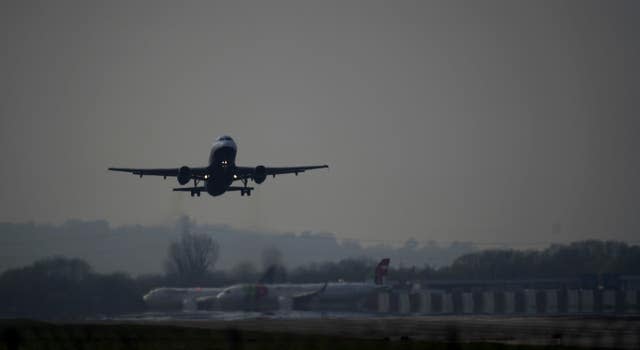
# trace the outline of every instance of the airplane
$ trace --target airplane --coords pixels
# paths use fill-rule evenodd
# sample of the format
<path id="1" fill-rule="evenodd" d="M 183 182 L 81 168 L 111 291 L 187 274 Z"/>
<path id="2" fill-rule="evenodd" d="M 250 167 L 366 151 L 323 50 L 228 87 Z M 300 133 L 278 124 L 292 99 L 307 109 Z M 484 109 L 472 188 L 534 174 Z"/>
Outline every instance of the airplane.
<path id="1" fill-rule="evenodd" d="M 363 303 L 367 297 L 371 296 L 377 291 L 389 289 L 384 284 L 384 277 L 387 273 L 390 259 L 386 257 L 379 262 L 374 271 L 375 275 L 374 282 L 345 282 L 297 284 L 237 284 L 223 289 L 215 298 L 215 307 L 224 310 L 253 310 L 266 311 L 276 309 L 309 309 L 310 305 L 324 304 L 340 308 L 350 307 L 354 303 Z M 212 297 L 206 297 L 201 299 L 204 303 Z"/>
<path id="2" fill-rule="evenodd" d="M 250 196 L 254 188 L 248 186 L 248 179 L 258 184 L 263 183 L 267 177 L 285 174 L 297 174 L 310 170 L 324 168 L 328 168 L 328 165 L 321 165 L 290 167 L 268 167 L 261 165 L 254 167 L 236 166 L 235 161 L 237 150 L 236 144 L 231 137 L 226 135 L 220 137 L 214 142 L 209 155 L 209 165 L 202 167 L 193 167 L 183 166 L 179 168 L 156 168 L 150 169 L 109 167 L 110 171 L 128 172 L 142 177 L 146 175 L 168 177 L 176 177 L 179 184 L 184 186 L 193 179 L 193 187 L 186 187 L 174 188 L 172 191 L 189 192 L 192 197 L 196 196 L 200 197 L 200 192 L 205 192 L 212 196 L 219 196 L 229 191 L 239 191 L 242 196 Z M 244 186 L 232 186 L 233 181 L 241 181 Z M 203 186 L 198 185 L 203 182 Z"/>

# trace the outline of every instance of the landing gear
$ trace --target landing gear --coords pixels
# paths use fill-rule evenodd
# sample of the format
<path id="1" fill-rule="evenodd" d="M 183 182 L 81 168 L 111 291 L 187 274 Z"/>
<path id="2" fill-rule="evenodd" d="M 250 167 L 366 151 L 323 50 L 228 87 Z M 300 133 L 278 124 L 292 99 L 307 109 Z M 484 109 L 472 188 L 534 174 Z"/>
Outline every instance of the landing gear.
<path id="1" fill-rule="evenodd" d="M 247 184 L 248 180 L 245 178 L 246 179 L 242 179 L 242 181 L 244 186 L 245 187 L 240 190 L 241 196 L 246 196 L 244 195 L 251 196 L 251 188 L 248 188 Z"/>
<path id="2" fill-rule="evenodd" d="M 196 197 L 194 196 L 200 197 L 201 193 L 202 192 L 198 189 L 194 189 L 197 188 L 200 182 L 200 180 L 195 178 L 193 180 L 194 187 L 195 188 L 190 191 L 191 197 Z"/>

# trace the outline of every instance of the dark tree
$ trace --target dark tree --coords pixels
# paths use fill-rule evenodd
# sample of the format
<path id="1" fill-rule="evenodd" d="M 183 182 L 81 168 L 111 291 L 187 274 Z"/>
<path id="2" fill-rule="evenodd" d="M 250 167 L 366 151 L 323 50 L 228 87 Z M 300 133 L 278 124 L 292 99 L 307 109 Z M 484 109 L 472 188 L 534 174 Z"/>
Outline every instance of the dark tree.
<path id="1" fill-rule="evenodd" d="M 180 240 L 171 243 L 168 249 L 168 257 L 165 263 L 165 267 L 167 274 L 174 277 L 177 282 L 186 285 L 196 285 L 201 283 L 206 279 L 209 269 L 213 268 L 218 258 L 219 252 L 219 245 L 211 236 L 204 234 L 195 234 L 187 232 L 183 232 Z"/>
<path id="2" fill-rule="evenodd" d="M 134 280 L 124 273 L 102 274 L 95 273 L 87 263 L 81 260 L 61 257 L 55 257 L 38 261 L 31 265 L 22 268 L 8 270 L 0 275 L 0 317 L 61 318 L 71 318 L 81 316 L 113 314 L 142 311 L 144 307 L 141 294 L 136 287 Z"/>

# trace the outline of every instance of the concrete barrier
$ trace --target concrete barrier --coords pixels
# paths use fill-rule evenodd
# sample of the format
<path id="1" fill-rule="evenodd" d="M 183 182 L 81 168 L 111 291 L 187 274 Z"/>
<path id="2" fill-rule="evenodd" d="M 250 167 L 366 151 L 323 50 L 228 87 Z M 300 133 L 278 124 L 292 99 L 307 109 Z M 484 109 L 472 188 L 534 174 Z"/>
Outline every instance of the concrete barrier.
<path id="1" fill-rule="evenodd" d="M 430 313 L 438 314 L 443 313 L 443 307 L 444 295 L 445 293 L 441 291 L 431 291 L 430 293 L 429 291 L 431 302 Z"/>
<path id="2" fill-rule="evenodd" d="M 484 293 L 479 291 L 475 291 L 472 293 L 473 297 L 473 313 L 475 314 L 479 314 L 483 313 L 483 306 L 482 293 Z"/>
<path id="3" fill-rule="evenodd" d="M 495 313 L 495 293 L 492 291 L 484 291 L 482 294 L 482 309 L 483 313 L 487 314 L 491 314 Z"/>
<path id="4" fill-rule="evenodd" d="M 422 302 L 421 298 L 420 293 L 419 291 L 412 291 L 414 292 L 410 292 L 409 296 L 410 312 L 413 313 L 424 313 L 422 312 L 421 312 Z"/>
<path id="5" fill-rule="evenodd" d="M 466 292 L 467 293 L 462 293 L 462 313 L 466 314 L 470 314 L 473 313 L 474 308 L 473 295 L 472 293 Z"/>
<path id="6" fill-rule="evenodd" d="M 507 314 L 511 314 L 515 313 L 515 292 L 511 291 L 505 291 L 504 294 L 504 313 Z"/>
<path id="7" fill-rule="evenodd" d="M 580 311 L 580 307 L 579 296 L 578 290 L 572 289 L 571 290 L 567 290 L 566 294 L 567 302 L 566 300 L 567 306 L 567 313 L 577 313 Z"/>
<path id="8" fill-rule="evenodd" d="M 500 314 L 506 313 L 505 312 L 505 292 L 503 291 L 495 291 L 494 293 L 493 291 L 494 296 L 493 298 L 494 302 L 493 309 L 493 313 Z M 483 304 L 483 309 L 484 307 L 484 302 Z"/>
<path id="9" fill-rule="evenodd" d="M 419 313 L 426 314 L 432 312 L 432 306 L 431 293 L 428 291 L 419 291 L 417 294 L 418 303 L 418 307 L 416 311 Z"/>
<path id="10" fill-rule="evenodd" d="M 398 291 L 397 294 L 397 312 L 401 314 L 406 314 L 410 313 L 410 302 L 409 295 L 408 291 Z"/>
<path id="11" fill-rule="evenodd" d="M 605 290 L 571 289 L 528 289 L 516 291 L 507 291 L 477 290 L 472 293 L 459 291 L 449 292 L 442 290 L 417 290 L 412 292 L 405 290 L 397 290 L 390 292 L 381 292 L 369 299 L 370 311 L 376 299 L 375 310 L 380 313 L 388 313 L 407 314 L 411 313 L 424 314 L 449 314 L 458 313 L 467 315 L 472 314 L 512 314 L 517 313 L 534 314 L 614 313 L 640 313 L 640 295 L 638 290 L 617 290 L 609 289 Z"/>
<path id="12" fill-rule="evenodd" d="M 448 314 L 453 313 L 453 297 L 452 293 L 447 292 L 449 293 L 444 293 L 442 296 L 442 313 L 444 313 Z"/>
<path id="13" fill-rule="evenodd" d="M 377 294 L 377 312 L 382 313 L 388 313 L 390 310 L 390 300 L 389 293 L 385 292 L 381 292 Z"/>
<path id="14" fill-rule="evenodd" d="M 593 313 L 595 309 L 594 308 L 594 291 L 592 290 L 579 290 L 579 294 L 580 312 L 583 313 Z"/>
<path id="15" fill-rule="evenodd" d="M 524 297 L 524 313 L 529 314 L 533 314 L 537 313 L 537 291 L 535 290 L 527 289 L 523 291 Z"/>
<path id="16" fill-rule="evenodd" d="M 636 313 L 639 311 L 638 308 L 638 291 L 634 290 L 626 290 L 624 293 L 624 300 L 625 308 L 624 308 L 626 313 Z"/>
<path id="17" fill-rule="evenodd" d="M 616 311 L 616 291 L 612 290 L 604 290 L 602 293 L 602 312 L 605 313 L 612 313 Z"/>
<path id="18" fill-rule="evenodd" d="M 554 289 L 547 289 L 549 290 L 545 290 L 545 313 L 558 313 L 558 291 Z"/>

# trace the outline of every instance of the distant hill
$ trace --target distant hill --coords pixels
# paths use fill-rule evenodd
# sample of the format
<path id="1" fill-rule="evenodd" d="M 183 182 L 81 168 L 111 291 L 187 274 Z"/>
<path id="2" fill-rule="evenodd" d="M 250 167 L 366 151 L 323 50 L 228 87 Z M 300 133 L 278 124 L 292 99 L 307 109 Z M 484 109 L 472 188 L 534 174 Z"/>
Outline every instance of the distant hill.
<path id="1" fill-rule="evenodd" d="M 107 221 L 88 221 L 70 220 L 60 225 L 53 225 L 26 223 L 0 223 L 0 271 L 30 264 L 39 259 L 56 255 L 81 258 L 89 263 L 99 272 L 125 271 L 134 274 L 157 273 L 162 271 L 168 245 L 172 240 L 176 240 L 184 228 L 163 226 L 132 226 L 112 227 Z M 318 261 L 333 261 L 350 257 L 363 257 L 376 260 L 382 257 L 390 257 L 394 265 L 411 266 L 448 266 L 455 258 L 476 250 L 471 243 L 454 243 L 445 246 L 435 243 L 421 244 L 414 240 L 409 240 L 399 247 L 385 244 L 365 245 L 353 240 L 338 240 L 334 234 L 305 232 L 299 234 L 264 232 L 236 229 L 223 225 L 201 225 L 191 224 L 188 229 L 194 232 L 210 234 L 220 245 L 220 257 L 215 269 L 228 269 L 241 262 L 251 262 L 259 266 L 264 249 L 275 247 L 282 252 L 283 261 L 286 266 L 291 267 Z"/>

